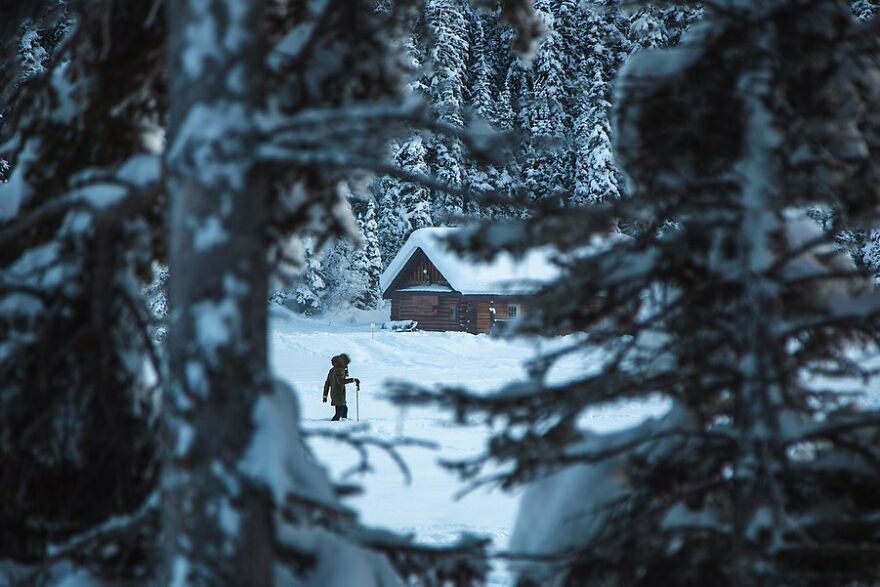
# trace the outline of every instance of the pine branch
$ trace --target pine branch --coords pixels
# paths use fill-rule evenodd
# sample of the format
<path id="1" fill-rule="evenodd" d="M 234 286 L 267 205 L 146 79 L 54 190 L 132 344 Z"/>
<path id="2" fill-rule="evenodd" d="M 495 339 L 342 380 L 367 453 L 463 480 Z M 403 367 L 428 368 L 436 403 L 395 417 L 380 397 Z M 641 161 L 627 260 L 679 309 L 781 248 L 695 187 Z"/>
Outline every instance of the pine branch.
<path id="1" fill-rule="evenodd" d="M 411 471 L 398 450 L 402 448 L 416 447 L 435 450 L 439 447 L 435 442 L 407 437 L 399 437 L 387 440 L 369 436 L 365 434 L 369 429 L 369 425 L 363 424 L 345 430 L 317 429 L 302 429 L 303 436 L 330 439 L 344 444 L 355 450 L 359 457 L 359 462 L 343 473 L 342 477 L 346 478 L 356 474 L 366 474 L 374 471 L 369 459 L 369 448 L 375 448 L 386 454 L 395 463 L 402 475 L 405 483 L 409 485 L 412 480 Z"/>

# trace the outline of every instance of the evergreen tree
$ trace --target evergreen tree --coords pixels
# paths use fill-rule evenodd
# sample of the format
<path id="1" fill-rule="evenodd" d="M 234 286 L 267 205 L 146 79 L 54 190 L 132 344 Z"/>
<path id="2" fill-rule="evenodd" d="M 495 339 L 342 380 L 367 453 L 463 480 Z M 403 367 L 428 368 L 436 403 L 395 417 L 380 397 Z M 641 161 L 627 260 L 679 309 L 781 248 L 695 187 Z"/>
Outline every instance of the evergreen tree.
<path id="1" fill-rule="evenodd" d="M 324 308 L 323 300 L 327 289 L 327 285 L 322 267 L 322 257 L 316 249 L 314 242 L 310 240 L 304 244 L 303 251 L 304 259 L 300 274 L 296 278 L 288 297 L 296 310 L 308 315 L 320 313 Z"/>
<path id="2" fill-rule="evenodd" d="M 519 128 L 518 112 L 519 108 L 520 88 L 522 81 L 522 71 L 517 61 L 513 58 L 501 61 L 505 67 L 503 71 L 501 89 L 495 111 L 496 115 L 495 122 L 499 129 L 509 131 Z"/>
<path id="3" fill-rule="evenodd" d="M 430 191 L 423 186 L 397 179 L 385 178 L 378 185 L 381 218 L 379 222 L 380 248 L 381 258 L 386 262 L 390 262 L 402 246 L 412 231 L 432 225 Z M 394 156 L 394 162 L 397 167 L 411 173 L 424 176 L 428 176 L 429 170 L 426 160 L 426 149 L 421 136 L 414 135 L 400 144 Z"/>
<path id="4" fill-rule="evenodd" d="M 874 277 L 876 282 L 880 285 L 880 230 L 875 229 L 867 233 L 867 237 L 859 250 L 860 255 L 857 260 L 865 270 L 871 273 Z"/>
<path id="5" fill-rule="evenodd" d="M 495 129 L 499 128 L 496 109 L 500 106 L 498 75 L 495 65 L 496 57 L 492 52 L 492 35 L 497 35 L 494 19 L 492 15 L 474 11 L 471 26 L 474 39 L 471 45 L 470 69 L 469 76 L 470 82 L 469 103 L 474 119 L 473 124 L 487 126 Z M 476 193 L 509 190 L 510 187 L 506 181 L 507 175 L 499 163 L 474 162 L 467 165 L 465 187 Z M 496 215 L 500 212 L 492 207 L 482 207 L 472 201 L 466 203 L 466 216 L 474 218 Z M 509 149 L 503 153 L 499 153 L 495 160 L 499 162 L 508 160 L 513 153 Z"/>
<path id="6" fill-rule="evenodd" d="M 569 84 L 562 36 L 556 28 L 557 23 L 551 11 L 549 2 L 543 1 L 536 4 L 538 12 L 544 19 L 547 33 L 531 66 L 529 91 L 520 104 L 527 104 L 528 112 L 527 144 L 522 167 L 524 171 L 524 183 L 533 199 L 554 198 L 565 199 L 570 192 L 569 150 L 566 144 L 567 130 L 570 126 L 569 114 L 565 107 L 567 91 Z"/>
<path id="7" fill-rule="evenodd" d="M 853 257 L 858 266 L 865 269 L 875 276 L 875 280 L 880 284 L 880 229 L 863 229 L 842 232 L 839 238 L 839 242 Z M 874 0 L 854 0 L 851 6 L 853 15 L 862 22 L 873 18 L 878 9 L 878 2 Z"/>
<path id="8" fill-rule="evenodd" d="M 41 1 L 4 3 L 0 20 L 0 138 L 3 179 L 0 188 L 0 498 L 0 576 L 28 585 L 324 585 L 471 585 L 485 576 L 484 543 L 467 539 L 453 548 L 421 548 L 406 537 L 368 531 L 337 500 L 339 492 L 303 442 L 294 393 L 273 381 L 268 362 L 266 302 L 270 265 L 292 236 L 325 242 L 356 230 L 340 189 L 357 175 L 389 169 L 381 153 L 408 128 L 433 124 L 405 98 L 407 77 L 398 40 L 421 8 L 405 2 L 377 12 L 374 1 L 351 0 L 343 3 L 225 0 L 194 2 Z M 169 262 L 170 332 L 166 349 L 155 347 L 142 291 L 156 263 Z M 507 0 L 525 47 L 533 43 L 528 4 Z M 151 140 L 148 130 L 165 130 L 168 142 Z"/>
<path id="9" fill-rule="evenodd" d="M 141 298 L 141 285 L 150 278 L 152 261 L 162 254 L 154 233 L 162 228 L 161 216 L 155 213 L 162 182 L 159 158 L 144 152 L 140 126 L 155 111 L 153 79 L 160 77 L 163 33 L 157 25 L 146 26 L 148 6 L 102 6 L 101 10 L 86 10 L 82 3 L 48 1 L 4 3 L 0 27 L 0 156 L 6 163 L 0 190 L 0 409 L 0 544 L 0 561 L 11 560 L 30 570 L 73 556 L 63 548 L 53 560 L 46 553 L 115 517 L 133 519 L 148 527 L 156 521 L 156 510 L 141 507 L 156 488 L 161 444 L 154 411 L 156 384 L 148 373 L 162 375 L 150 329 L 151 317 Z M 135 531 L 113 539 L 117 551 L 132 555 L 124 560 L 101 553 L 103 533 L 95 532 L 95 539 L 83 541 L 75 555 L 121 583 L 148 574 L 151 549 Z M 128 67 L 131 54 L 142 56 L 137 68 Z M 27 582 L 41 584 L 43 578 L 35 574 Z M 112 44 L 100 31 L 113 35 Z M 0 574 L 8 580 L 7 566 Z"/>
<path id="10" fill-rule="evenodd" d="M 520 327 L 528 335 L 583 330 L 562 353 L 539 357 L 529 366 L 530 378 L 492 394 L 399 387 L 396 394 L 403 402 L 447 404 L 459 420 L 484 416 L 496 432 L 482 455 L 451 466 L 475 484 L 489 483 L 508 488 L 528 483 L 510 548 L 524 557 L 513 566 L 520 585 L 786 585 L 873 584 L 880 581 L 873 538 L 880 530 L 880 413 L 870 395 L 877 386 L 876 358 L 880 317 L 880 293 L 807 213 L 810 205 L 839 209 L 838 226 L 862 226 L 875 218 L 880 200 L 880 113 L 871 105 L 879 89 L 880 39 L 850 18 L 847 7 L 833 1 L 773 0 L 706 8 L 706 21 L 675 49 L 641 51 L 629 61 L 617 83 L 615 150 L 634 188 L 627 199 L 606 207 L 569 210 L 471 233 L 467 239 L 473 253 L 485 258 L 502 249 L 520 253 L 535 245 L 553 245 L 563 253 L 564 278 L 540 291 L 539 306 Z M 584 411 L 632 400 L 646 402 L 660 398 L 667 409 L 639 424 L 610 434 L 584 429 Z M 578 379 L 560 383 L 546 377 L 558 358 L 579 348 L 595 363 Z M 812 90 L 803 101 L 804 83 Z"/>
<path id="11" fill-rule="evenodd" d="M 353 243 L 346 240 L 336 243 L 322 258 L 323 274 L 326 290 L 317 303 L 322 310 L 331 312 L 346 309 L 352 306 L 357 296 L 363 292 L 366 286 L 365 275 L 359 271 L 355 264 L 360 249 Z"/>
<path id="12" fill-rule="evenodd" d="M 322 257 L 323 279 L 326 289 L 318 302 L 322 309 L 331 311 L 351 307 L 359 309 L 374 309 L 380 304 L 379 279 L 383 269 L 378 237 L 378 226 L 375 213 L 375 203 L 371 198 L 363 202 L 357 202 L 358 211 L 355 215 L 359 234 L 357 241 L 344 240 L 336 244 Z"/>
<path id="13" fill-rule="evenodd" d="M 494 32 L 491 26 L 492 20 L 491 16 L 477 12 L 472 17 L 471 28 L 474 40 L 470 45 L 472 52 L 469 61 L 472 65 L 469 74 L 470 83 L 468 89 L 469 103 L 474 114 L 478 117 L 493 124 L 495 123 L 495 112 L 497 81 L 497 73 L 495 69 L 491 53 L 489 36 Z"/>
<path id="14" fill-rule="evenodd" d="M 362 213 L 358 215 L 358 223 L 363 239 L 363 245 L 356 254 L 354 264 L 355 270 L 363 276 L 363 286 L 360 292 L 356 293 L 353 299 L 355 307 L 363 309 L 373 309 L 380 305 L 382 298 L 379 281 L 384 268 L 379 243 L 379 227 L 376 217 L 376 204 L 373 199 L 369 199 Z"/>
<path id="15" fill-rule="evenodd" d="M 608 7 L 591 6 L 582 8 L 575 16 L 575 31 L 583 31 L 580 48 L 580 54 L 572 65 L 575 79 L 571 91 L 577 98 L 575 107 L 576 117 L 573 130 L 575 154 L 572 203 L 576 205 L 591 204 L 620 197 L 619 174 L 612 152 L 612 133 L 610 121 L 612 82 L 624 59 L 626 42 L 619 29 L 619 15 Z"/>
<path id="16" fill-rule="evenodd" d="M 465 101 L 467 93 L 469 56 L 470 52 L 469 6 L 461 0 L 430 0 L 426 5 L 426 21 L 430 32 L 429 59 L 430 74 L 426 84 L 431 105 L 440 121 L 459 127 L 464 127 Z M 454 138 L 436 137 L 429 143 L 427 156 L 432 174 L 446 184 L 458 188 L 465 184 L 465 163 L 464 150 L 460 141 Z M 463 207 L 460 198 L 439 192 L 433 194 L 433 207 L 430 216 L 448 221 L 463 214 Z"/>

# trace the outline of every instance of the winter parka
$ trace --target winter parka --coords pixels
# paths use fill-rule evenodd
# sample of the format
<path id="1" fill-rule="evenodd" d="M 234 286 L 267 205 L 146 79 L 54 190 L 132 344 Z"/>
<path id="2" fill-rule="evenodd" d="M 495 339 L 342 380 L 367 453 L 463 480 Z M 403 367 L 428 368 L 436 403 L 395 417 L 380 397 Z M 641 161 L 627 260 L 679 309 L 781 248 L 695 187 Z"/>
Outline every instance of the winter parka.
<path id="1" fill-rule="evenodd" d="M 349 363 L 347 355 L 335 355 L 331 360 L 332 367 L 328 373 L 324 386 L 323 395 L 326 399 L 328 391 L 331 399 L 331 405 L 335 406 L 340 405 L 346 405 L 346 395 L 345 384 L 354 382 L 354 378 L 349 378 L 347 365 Z"/>

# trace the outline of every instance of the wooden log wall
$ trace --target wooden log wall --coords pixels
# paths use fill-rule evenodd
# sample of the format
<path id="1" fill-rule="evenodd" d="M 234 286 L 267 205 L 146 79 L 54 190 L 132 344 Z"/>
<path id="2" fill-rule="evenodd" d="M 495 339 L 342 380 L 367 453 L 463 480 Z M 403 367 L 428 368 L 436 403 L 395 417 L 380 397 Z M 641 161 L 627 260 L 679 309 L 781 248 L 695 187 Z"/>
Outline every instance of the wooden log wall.
<path id="1" fill-rule="evenodd" d="M 494 306 L 496 313 L 496 320 L 510 320 L 509 305 L 518 303 L 522 316 L 527 310 L 527 298 L 491 298 L 482 296 L 434 295 L 427 292 L 404 292 L 392 293 L 391 320 L 416 320 L 421 330 L 438 331 L 469 331 L 475 333 L 485 333 L 490 331 L 491 325 L 489 307 Z M 474 318 L 475 309 L 475 324 L 470 323 Z"/>
<path id="2" fill-rule="evenodd" d="M 395 292 L 392 296 L 392 305 L 391 320 L 416 320 L 419 324 L 419 329 L 433 331 L 456 331 L 460 330 L 459 309 L 460 296 L 439 296 L 426 293 L 410 292 Z"/>

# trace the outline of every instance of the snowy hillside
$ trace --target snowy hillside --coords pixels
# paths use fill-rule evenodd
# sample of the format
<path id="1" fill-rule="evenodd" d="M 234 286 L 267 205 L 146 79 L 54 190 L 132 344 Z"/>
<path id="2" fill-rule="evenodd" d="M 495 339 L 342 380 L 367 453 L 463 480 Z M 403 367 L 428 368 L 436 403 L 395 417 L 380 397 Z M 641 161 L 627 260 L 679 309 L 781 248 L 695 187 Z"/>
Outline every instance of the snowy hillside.
<path id="1" fill-rule="evenodd" d="M 427 332 L 399 333 L 379 331 L 371 335 L 369 320 L 381 321 L 385 317 L 376 313 L 342 317 L 304 318 L 277 307 L 273 311 L 271 338 L 273 371 L 295 387 L 301 401 L 304 429 L 351 427 L 355 422 L 331 423 L 332 407 L 321 402 L 322 385 L 330 367 L 330 357 L 345 351 L 352 359 L 350 374 L 361 379 L 360 417 L 373 435 L 388 440 L 403 435 L 433 441 L 439 450 L 412 448 L 402 450 L 414 479 L 409 487 L 392 461 L 383 454 L 374 454 L 376 472 L 354 480 L 364 484 L 365 493 L 348 501 L 368 524 L 415 533 L 422 542 L 451 543 L 461 531 L 491 535 L 496 549 L 506 549 L 520 496 L 479 490 L 457 501 L 453 497 L 460 487 L 456 479 L 437 464 L 439 458 L 452 459 L 470 456 L 485 446 L 486 432 L 482 427 L 453 427 L 445 416 L 425 409 L 402 411 L 381 398 L 383 381 L 401 379 L 427 384 L 458 383 L 487 392 L 509 381 L 524 377 L 523 362 L 537 353 L 561 344 L 564 340 L 522 341 L 503 341 L 484 335 Z M 616 410 L 590 414 L 587 425 L 597 430 L 608 430 L 633 424 L 663 409 L 656 405 L 641 406 L 627 405 Z M 318 438 L 312 444 L 321 462 L 330 467 L 335 480 L 357 462 L 357 455 L 346 445 Z M 582 373 L 589 365 L 589 357 L 580 356 L 559 363 L 550 376 L 560 381 Z M 348 403 L 352 421 L 355 415 L 354 387 L 349 385 Z M 493 585 L 507 585 L 503 571 L 493 575 Z"/>

